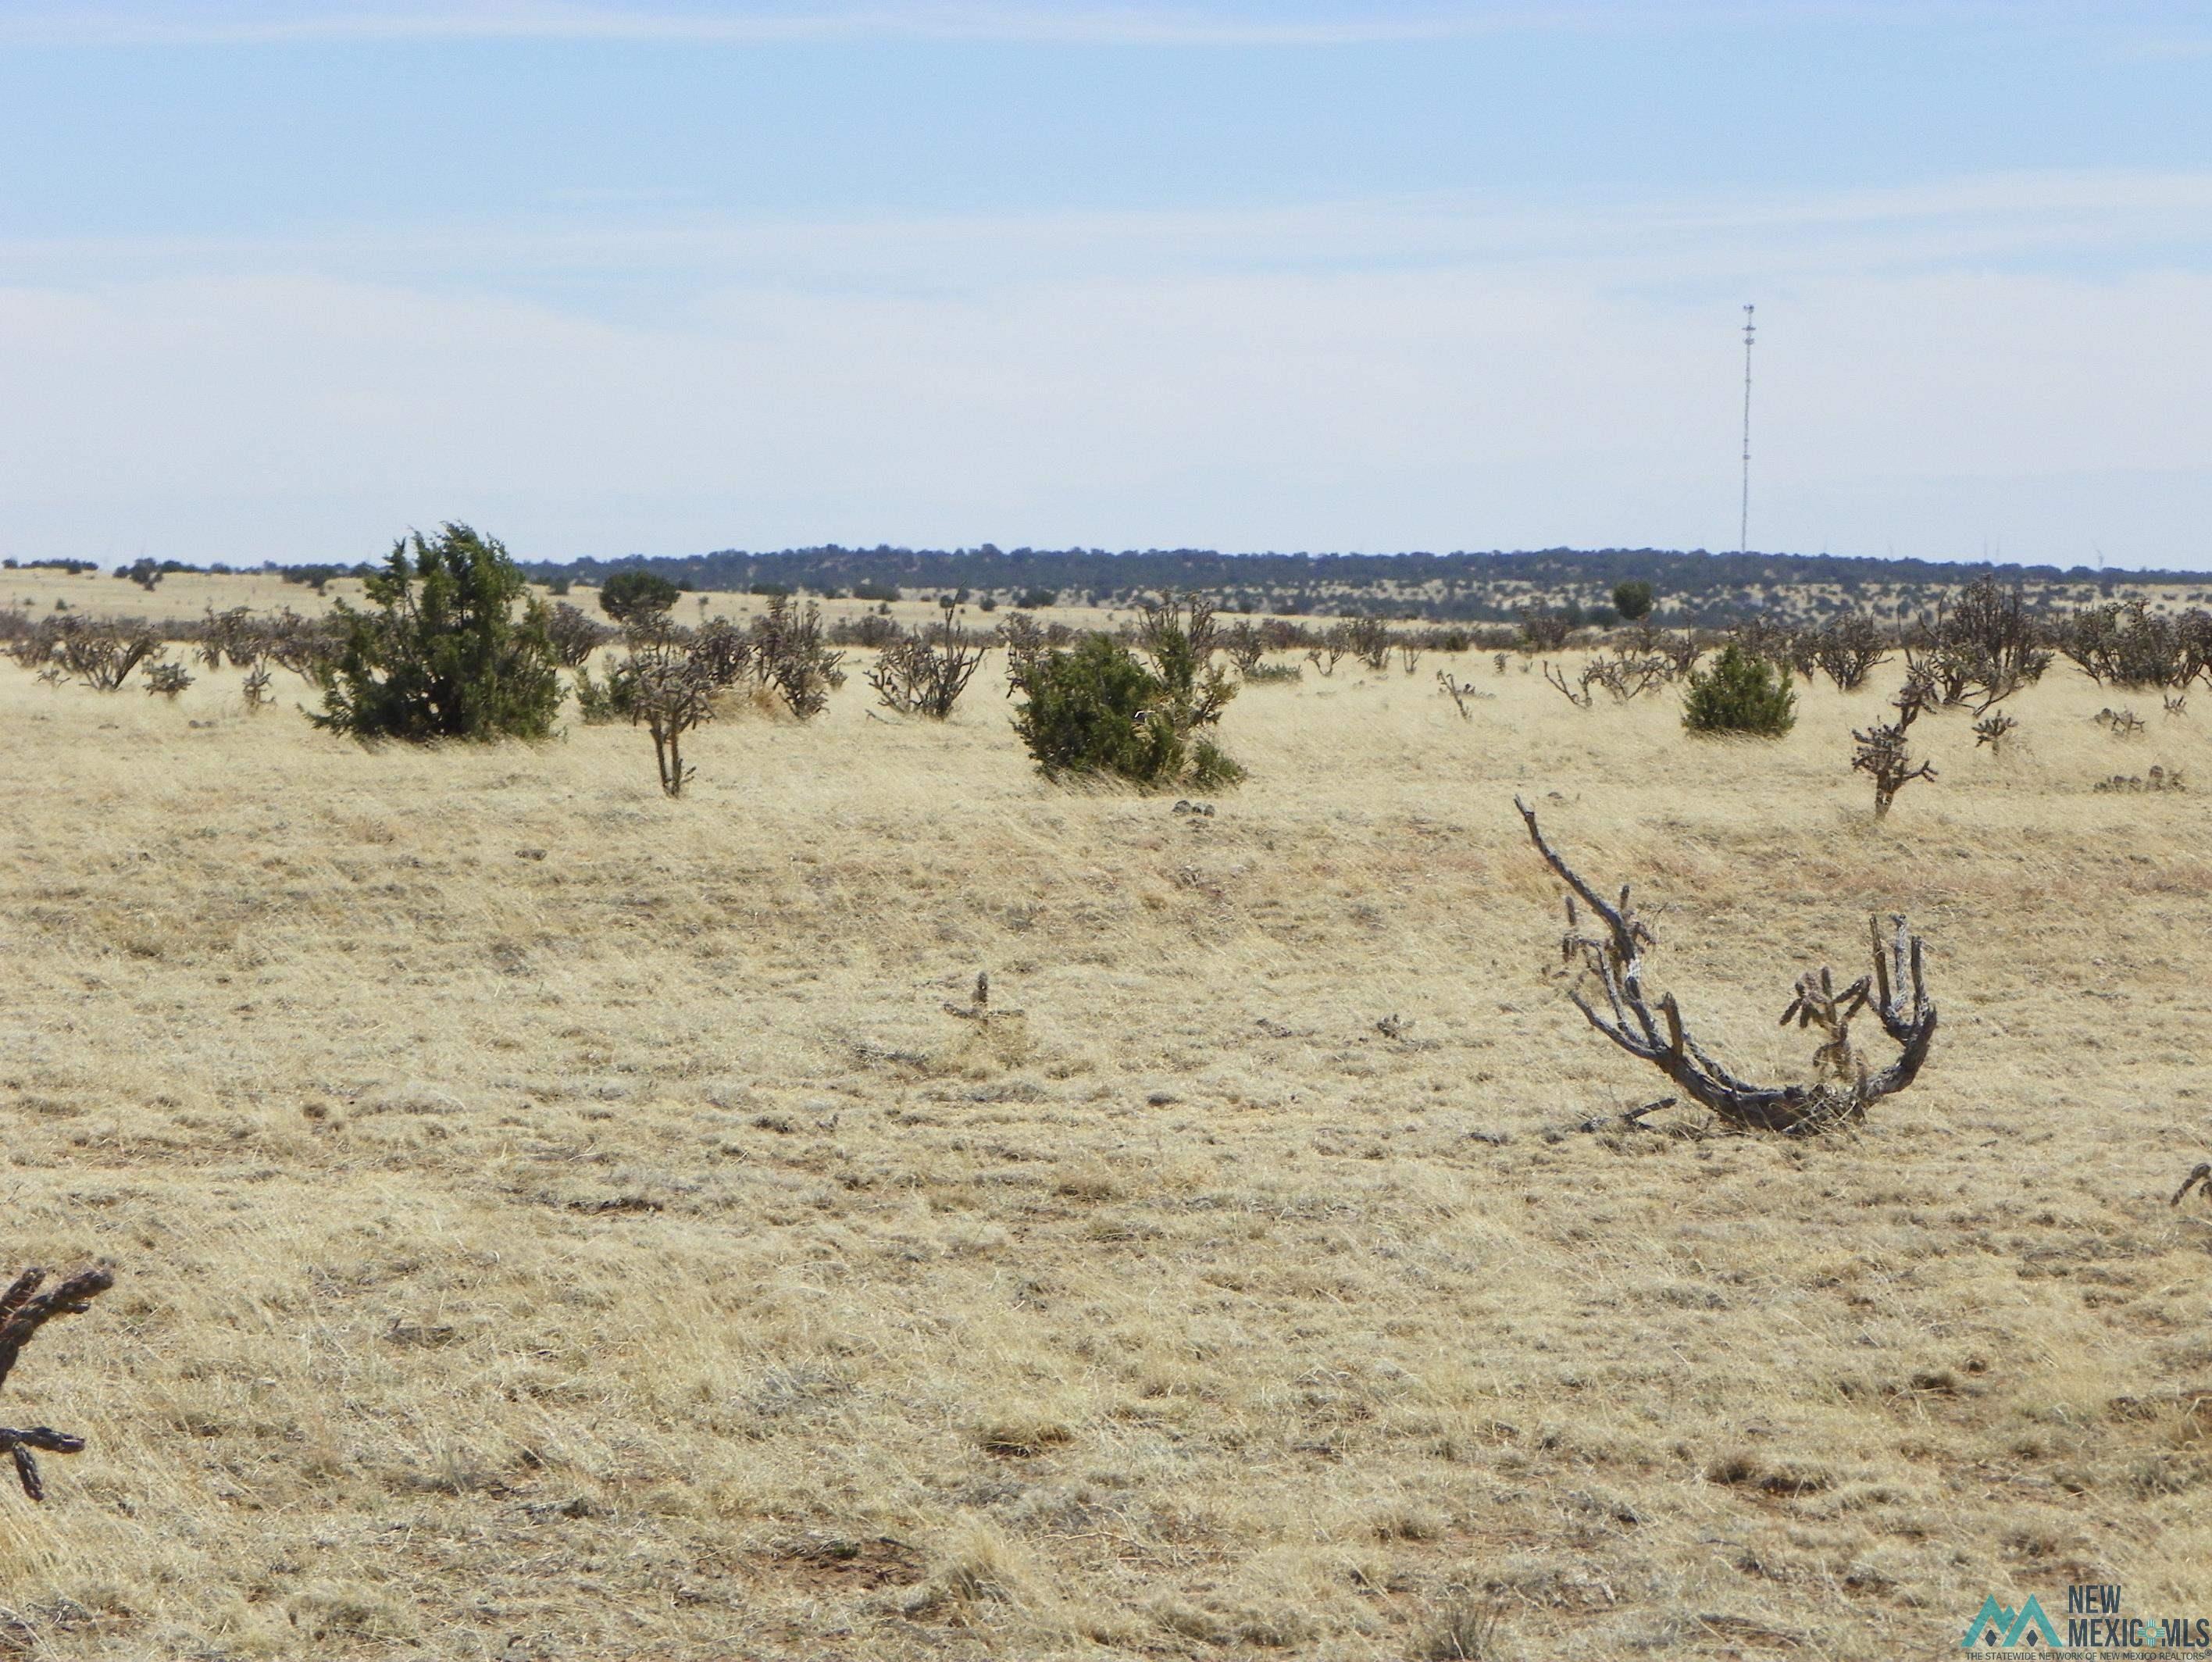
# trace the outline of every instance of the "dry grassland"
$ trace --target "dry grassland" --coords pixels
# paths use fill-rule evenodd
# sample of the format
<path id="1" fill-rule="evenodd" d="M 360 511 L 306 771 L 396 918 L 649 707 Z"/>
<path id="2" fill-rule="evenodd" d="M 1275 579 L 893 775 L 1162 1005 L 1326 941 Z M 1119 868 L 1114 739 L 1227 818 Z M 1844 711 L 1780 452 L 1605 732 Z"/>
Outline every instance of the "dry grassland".
<path id="1" fill-rule="evenodd" d="M 949 726 L 878 719 L 856 677 L 811 726 L 750 714 L 697 735 L 694 795 L 663 800 L 641 734 L 580 726 L 547 747 L 371 751 L 312 733 L 291 708 L 245 717 L 233 675 L 205 676 L 178 703 L 45 687 L 0 664 L 0 1092 L 11 1174 L 10 1262 L 118 1264 L 118 1289 L 28 1351 L 0 1417 L 87 1433 L 84 1454 L 50 1459 L 46 1505 L 0 1496 L 0 1653 L 63 1658 L 1424 1657 L 1492 1604 L 1503 1657 L 1914 1657 L 1949 1653 L 1981 1601 L 2117 1580 L 2132 1612 L 2212 1613 L 2212 1210 L 2166 1199 L 2208 1145 L 2212 796 L 2094 795 L 2094 779 L 2160 763 L 2212 788 L 2211 711 L 2115 742 L 2088 719 L 2111 699 L 2064 668 L 2023 698 L 2015 753 L 1994 759 L 1954 714 L 1913 730 L 1943 772 L 1877 827 L 1846 751 L 1885 694 L 1814 692 L 1779 745 L 1692 743 L 1668 701 L 1582 713 L 1532 676 L 1461 666 L 1495 696 L 1463 723 L 1428 679 L 1422 674 L 1249 688 L 1224 730 L 1254 779 L 1207 820 L 1132 795 L 1053 790 L 1031 775 L 984 680 Z M 1923 1080 L 1856 1134 L 1815 1142 L 1541 1135 L 1661 1083 L 1586 1031 L 1556 983 L 1557 900 L 1510 806 L 1519 790 L 1594 879 L 1638 878 L 1668 980 L 1744 1070 L 1802 1070 L 1804 1036 L 1774 1028 L 1791 976 L 1822 959 L 1856 974 L 1869 909 L 1904 909 L 1927 937 L 1943 1025 Z M 1006 1018 L 986 1028 L 945 1014 L 986 967 Z"/>

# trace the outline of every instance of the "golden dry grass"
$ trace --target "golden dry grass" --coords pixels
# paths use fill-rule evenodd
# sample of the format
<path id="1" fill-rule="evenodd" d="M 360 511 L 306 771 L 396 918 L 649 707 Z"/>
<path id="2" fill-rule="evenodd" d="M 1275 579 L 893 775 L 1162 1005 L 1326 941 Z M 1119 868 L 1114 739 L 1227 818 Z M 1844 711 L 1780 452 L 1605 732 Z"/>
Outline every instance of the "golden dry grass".
<path id="1" fill-rule="evenodd" d="M 1692 743 L 1664 697 L 1623 712 L 1572 710 L 1534 676 L 1462 665 L 1494 698 L 1463 723 L 1422 673 L 1249 689 L 1225 728 L 1254 779 L 1207 820 L 1129 794 L 1055 791 L 1032 776 L 984 682 L 948 726 L 878 719 L 856 678 L 812 725 L 747 715 L 697 735 L 694 794 L 664 801 L 640 733 L 585 727 L 543 749 L 365 749 L 238 707 L 234 676 L 205 676 L 177 703 L 44 687 L 0 664 L 1 1103 L 11 1159 L 10 1260 L 118 1265 L 118 1289 L 28 1351 L 0 1416 L 86 1432 L 87 1453 L 50 1461 L 47 1505 L 0 1498 L 0 1650 L 54 1657 L 1416 1657 L 1494 1605 L 1507 1657 L 1939 1655 L 1984 1599 L 2118 1580 L 2132 1610 L 2212 1611 L 2211 1212 L 2165 1204 L 2205 1147 L 2211 868 L 2203 797 L 2093 794 L 2094 779 L 2160 762 L 2212 786 L 2209 712 L 2117 743 L 2088 719 L 2110 698 L 2063 669 L 2021 701 L 2016 754 L 1993 759 L 1952 715 L 1913 730 L 1943 771 L 1878 826 L 1844 755 L 1882 694 L 1806 693 L 1798 730 L 1778 745 Z M 1856 1134 L 1814 1143 L 1540 1135 L 1660 1083 L 1587 1032 L 1555 983 L 1557 902 L 1510 806 L 1518 790 L 1593 878 L 1638 878 L 1668 976 L 1714 1043 L 1750 1071 L 1802 1069 L 1803 1039 L 1772 1025 L 1796 971 L 1824 958 L 1856 974 L 1869 910 L 1905 909 L 1928 937 L 1943 1027 L 1924 1080 Z M 982 1028 L 945 1014 L 984 967 L 1012 1018 Z"/>

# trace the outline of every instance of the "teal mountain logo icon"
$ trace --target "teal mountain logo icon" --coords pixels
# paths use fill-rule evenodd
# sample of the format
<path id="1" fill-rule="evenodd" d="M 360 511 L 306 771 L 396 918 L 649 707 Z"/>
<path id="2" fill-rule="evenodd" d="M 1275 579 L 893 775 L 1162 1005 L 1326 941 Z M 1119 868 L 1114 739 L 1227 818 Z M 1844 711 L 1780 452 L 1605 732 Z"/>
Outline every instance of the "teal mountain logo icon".
<path id="1" fill-rule="evenodd" d="M 2000 1604 L 1994 1596 L 1989 1597 L 1961 1641 L 1960 1649 L 1986 1648 L 2010 1650 L 2036 1647 L 2059 1647 L 2059 1636 L 2033 1594 L 2018 1610 Z"/>

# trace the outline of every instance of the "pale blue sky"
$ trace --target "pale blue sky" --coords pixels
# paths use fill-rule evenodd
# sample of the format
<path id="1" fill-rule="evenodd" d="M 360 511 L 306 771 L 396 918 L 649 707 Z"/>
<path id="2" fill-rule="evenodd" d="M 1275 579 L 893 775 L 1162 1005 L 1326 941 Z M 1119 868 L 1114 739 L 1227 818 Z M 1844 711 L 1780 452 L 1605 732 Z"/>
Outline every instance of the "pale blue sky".
<path id="1" fill-rule="evenodd" d="M 247 560 L 372 556 L 404 525 L 469 518 L 535 558 L 837 542 L 1368 549 L 1735 543 L 1741 304 L 1759 303 L 1753 542 L 1780 549 L 2212 567 L 2212 15 L 2208 6 L 1212 4 L 1166 6 L 276 3 L 14 4 L 0 21 L 0 553 Z"/>

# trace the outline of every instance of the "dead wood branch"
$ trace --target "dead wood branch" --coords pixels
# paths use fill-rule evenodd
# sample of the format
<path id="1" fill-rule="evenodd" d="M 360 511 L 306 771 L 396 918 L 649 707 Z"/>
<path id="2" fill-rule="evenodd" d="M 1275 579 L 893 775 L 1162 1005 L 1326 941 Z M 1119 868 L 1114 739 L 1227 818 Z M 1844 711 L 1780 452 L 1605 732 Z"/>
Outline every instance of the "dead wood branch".
<path id="1" fill-rule="evenodd" d="M 104 1269 L 82 1270 L 69 1276 L 45 1294 L 39 1291 L 47 1272 L 36 1267 L 25 1270 L 0 1297 L 0 1383 L 4 1383 L 24 1347 L 48 1319 L 85 1313 L 93 1299 L 113 1286 L 112 1273 Z M 8 1451 L 26 1496 L 35 1502 L 44 1498 L 43 1483 L 32 1450 L 74 1454 L 84 1447 L 84 1439 L 43 1425 L 23 1428 L 0 1427 L 0 1448 Z"/>
<path id="2" fill-rule="evenodd" d="M 1806 1135 L 1860 1121 L 1871 1103 L 1910 1086 L 1926 1059 L 1936 1026 L 1936 1007 L 1926 996 L 1923 943 L 1896 917 L 1887 943 L 1878 921 L 1871 919 L 1873 972 L 1838 992 L 1826 969 L 1801 976 L 1783 1022 L 1820 1028 L 1824 1038 L 1814 1059 L 1824 1077 L 1808 1083 L 1771 1088 L 1742 1080 L 1711 1056 L 1691 1034 L 1672 992 L 1652 1000 L 1646 988 L 1644 953 L 1656 939 L 1631 906 L 1628 885 L 1609 903 L 1545 841 L 1534 810 L 1515 798 L 1536 850 L 1571 891 L 1566 903 L 1570 931 L 1562 941 L 1562 958 L 1597 985 L 1607 1008 L 1598 1010 L 1577 983 L 1569 995 L 1591 1026 L 1623 1050 L 1658 1067 L 1683 1093 L 1736 1129 Z M 1851 1045 L 1848 1024 L 1861 1010 L 1871 1010 L 1900 1053 L 1887 1067 L 1874 1071 Z M 1603 925 L 1601 933 L 1583 933 L 1577 897 Z"/>
<path id="3" fill-rule="evenodd" d="M 990 987 L 988 971 L 979 972 L 969 1005 L 963 1006 L 946 1002 L 942 1006 L 946 1014 L 986 1026 L 994 1021 L 1020 1019 L 1025 1015 L 1021 1010 L 1000 1009 L 995 1010 L 989 1006 Z"/>
<path id="4" fill-rule="evenodd" d="M 1684 1137 L 1699 1135 L 1698 1128 L 1674 1124 L 1662 1127 L 1644 1124 L 1648 1116 L 1677 1105 L 1680 1098 L 1669 1095 L 1620 1113 L 1607 1113 L 1548 1128 L 1541 1134 L 1547 1143 L 1555 1143 L 1571 1134 L 1595 1134 L 1616 1130 L 1660 1131 L 1669 1136 Z"/>

